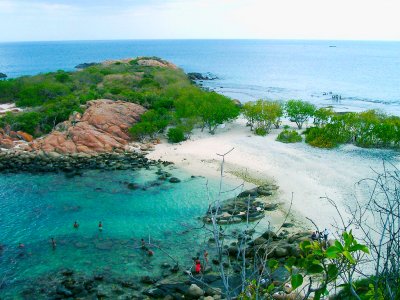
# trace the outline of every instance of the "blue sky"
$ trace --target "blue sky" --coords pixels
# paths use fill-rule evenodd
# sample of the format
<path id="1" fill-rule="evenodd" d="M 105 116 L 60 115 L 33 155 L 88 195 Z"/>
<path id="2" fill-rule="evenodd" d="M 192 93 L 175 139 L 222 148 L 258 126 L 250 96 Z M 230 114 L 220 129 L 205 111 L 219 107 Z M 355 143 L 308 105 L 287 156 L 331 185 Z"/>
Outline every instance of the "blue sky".
<path id="1" fill-rule="evenodd" d="M 0 18 L 2 25 L 0 32 L 0 41 L 65 40 L 133 39 L 227 38 L 318 39 L 400 40 L 400 19 L 398 15 L 399 0 L 110 0 L 0 0 Z"/>

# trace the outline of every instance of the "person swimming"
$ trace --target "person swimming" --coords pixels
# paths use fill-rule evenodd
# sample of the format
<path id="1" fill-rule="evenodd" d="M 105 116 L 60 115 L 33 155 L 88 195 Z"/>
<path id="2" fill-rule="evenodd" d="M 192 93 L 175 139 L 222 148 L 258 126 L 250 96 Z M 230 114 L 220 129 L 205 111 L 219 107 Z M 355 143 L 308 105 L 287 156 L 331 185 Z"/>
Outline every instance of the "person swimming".
<path id="1" fill-rule="evenodd" d="M 150 249 L 147 250 L 147 255 L 149 256 L 153 256 L 154 254 L 154 252 Z"/>
<path id="2" fill-rule="evenodd" d="M 73 225 L 74 228 L 77 229 L 79 228 L 79 225 L 76 220 Z"/>
<path id="3" fill-rule="evenodd" d="M 52 236 L 51 241 L 51 242 L 53 250 L 57 249 L 56 248 L 56 242 L 54 238 Z"/>
<path id="4" fill-rule="evenodd" d="M 141 240 L 141 248 L 144 250 L 148 250 L 146 246 L 146 244 L 143 238 Z"/>
<path id="5" fill-rule="evenodd" d="M 102 231 L 103 229 L 102 223 L 100 220 L 98 225 L 99 231 Z"/>
<path id="6" fill-rule="evenodd" d="M 22 249 L 26 247 L 25 246 L 23 243 L 19 243 L 18 248 Z"/>

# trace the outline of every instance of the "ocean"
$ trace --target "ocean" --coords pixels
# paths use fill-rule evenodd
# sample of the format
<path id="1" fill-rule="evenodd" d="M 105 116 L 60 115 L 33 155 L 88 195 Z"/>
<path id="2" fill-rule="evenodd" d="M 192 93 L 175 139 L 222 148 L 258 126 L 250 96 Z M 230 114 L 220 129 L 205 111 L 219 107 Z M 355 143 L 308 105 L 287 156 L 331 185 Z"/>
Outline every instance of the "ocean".
<path id="1" fill-rule="evenodd" d="M 127 40 L 125 41 L 81 41 L 0 43 L 0 71 L 11 77 L 54 71 L 59 69 L 73 70 L 76 65 L 85 62 L 99 62 L 105 60 L 141 56 L 157 56 L 173 62 L 187 72 L 209 72 L 217 76 L 217 80 L 203 82 L 204 86 L 241 101 L 261 99 L 286 100 L 291 99 L 303 99 L 321 106 L 332 106 L 339 111 L 360 111 L 368 109 L 379 109 L 392 114 L 400 115 L 400 42 L 348 41 L 259 40 Z M 336 101 L 332 99 L 332 95 L 339 95 L 342 100 Z"/>

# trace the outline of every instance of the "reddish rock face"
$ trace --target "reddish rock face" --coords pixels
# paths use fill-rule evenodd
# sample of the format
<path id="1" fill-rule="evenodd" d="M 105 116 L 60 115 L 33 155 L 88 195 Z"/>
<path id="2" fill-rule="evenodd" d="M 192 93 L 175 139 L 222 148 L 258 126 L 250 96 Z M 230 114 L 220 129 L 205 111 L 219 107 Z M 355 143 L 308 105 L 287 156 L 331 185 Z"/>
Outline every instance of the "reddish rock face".
<path id="1" fill-rule="evenodd" d="M 28 142 L 29 142 L 33 141 L 33 137 L 29 134 L 21 131 L 16 132 L 8 130 L 10 129 L 5 130 L 1 128 L 0 129 L 0 148 L 9 149 L 15 148 L 14 147 L 18 144 L 23 143 L 23 141 Z"/>
<path id="2" fill-rule="evenodd" d="M 29 147 L 34 151 L 41 150 L 45 152 L 57 152 L 62 154 L 82 152 L 90 154 L 108 152 L 118 149 L 123 149 L 130 140 L 128 129 L 140 119 L 140 115 L 145 112 L 145 108 L 139 105 L 123 101 L 103 100 L 95 100 L 87 103 L 87 109 L 83 115 L 77 114 L 72 115 L 69 120 L 57 125 L 54 131 L 44 138 L 35 140 Z"/>

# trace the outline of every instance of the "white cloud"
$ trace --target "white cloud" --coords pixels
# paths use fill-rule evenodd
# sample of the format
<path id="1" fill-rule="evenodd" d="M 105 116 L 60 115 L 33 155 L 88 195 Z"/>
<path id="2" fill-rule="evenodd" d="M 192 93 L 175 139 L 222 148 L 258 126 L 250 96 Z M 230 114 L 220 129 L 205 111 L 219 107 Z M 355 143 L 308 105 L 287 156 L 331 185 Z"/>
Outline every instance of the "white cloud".
<path id="1" fill-rule="evenodd" d="M 166 0 L 138 1 L 130 0 L 100 1 L 98 5 L 90 5 L 91 0 L 84 1 L 84 5 L 79 1 L 56 0 L 52 1 L 0 0 L 0 16 L 5 24 L 12 24 L 8 30 L 0 32 L 0 40 L 100 39 L 169 38 L 282 38 L 315 39 L 385 39 L 400 40 L 400 23 L 397 17 L 397 0 L 235 0 Z"/>

